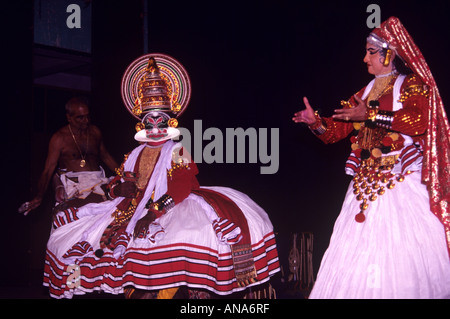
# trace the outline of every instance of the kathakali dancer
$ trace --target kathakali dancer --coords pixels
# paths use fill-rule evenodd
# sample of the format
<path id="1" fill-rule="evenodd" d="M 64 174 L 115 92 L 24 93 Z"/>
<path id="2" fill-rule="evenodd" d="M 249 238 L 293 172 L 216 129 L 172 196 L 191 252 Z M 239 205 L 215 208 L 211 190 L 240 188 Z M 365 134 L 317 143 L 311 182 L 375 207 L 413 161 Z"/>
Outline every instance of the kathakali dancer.
<path id="1" fill-rule="evenodd" d="M 147 54 L 133 61 L 124 74 L 122 82 L 122 97 L 127 108 L 139 121 L 135 139 L 141 143 L 126 156 L 115 177 L 108 186 L 110 200 L 102 203 L 89 204 L 79 208 L 71 208 L 59 213 L 55 218 L 54 225 L 47 247 L 44 283 L 48 287 L 53 298 L 71 298 L 76 295 L 99 291 L 115 294 L 124 294 L 126 298 L 173 298 L 181 286 L 189 298 L 207 298 L 211 293 L 215 295 L 228 295 L 269 281 L 270 277 L 279 271 L 279 263 L 273 227 L 267 213 L 246 195 L 234 189 L 223 187 L 201 187 L 196 179 L 197 167 L 180 143 L 173 141 L 181 133 L 177 126 L 177 118 L 185 110 L 190 98 L 191 89 L 189 77 L 184 68 L 178 61 L 164 54 Z"/>
<path id="2" fill-rule="evenodd" d="M 346 164 L 346 173 L 354 177 L 348 189 L 340 214 L 335 224 L 328 249 L 325 253 L 310 298 L 450 298 L 450 131 L 447 117 L 436 83 L 422 54 L 398 18 L 392 17 L 371 32 L 367 39 L 365 61 L 369 73 L 376 76 L 370 83 L 347 101 L 342 102 L 343 107 L 330 117 L 320 117 L 310 106 L 308 100 L 304 98 L 306 109 L 295 114 L 294 121 L 307 123 L 315 135 L 326 143 L 333 143 L 350 136 L 352 150 Z"/>

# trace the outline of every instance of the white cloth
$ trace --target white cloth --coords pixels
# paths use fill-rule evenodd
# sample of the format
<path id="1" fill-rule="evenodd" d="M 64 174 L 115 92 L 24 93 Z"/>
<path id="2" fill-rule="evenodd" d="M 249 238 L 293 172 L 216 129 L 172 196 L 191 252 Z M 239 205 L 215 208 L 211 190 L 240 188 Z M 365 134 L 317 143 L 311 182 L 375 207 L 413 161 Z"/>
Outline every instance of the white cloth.
<path id="1" fill-rule="evenodd" d="M 101 185 L 108 183 L 110 179 L 106 177 L 103 168 L 97 171 L 66 172 L 60 175 L 60 179 L 63 185 L 68 199 L 77 198 L 86 198 L 89 194 L 93 193 L 101 195 L 104 195 L 104 191 L 102 190 Z M 73 181 L 74 178 L 78 181 Z"/>
<path id="2" fill-rule="evenodd" d="M 229 252 L 230 248 L 215 234 L 211 225 L 213 220 L 218 217 L 204 199 L 199 196 L 192 194 L 166 214 L 156 220 L 149 228 L 149 232 L 145 239 L 133 239 L 129 244 L 128 249 L 143 248 L 150 248 L 156 245 L 164 246 L 174 243 L 184 242 L 205 247 L 213 247 L 221 252 Z M 87 204 L 99 209 L 101 205 L 105 212 L 98 214 L 83 214 L 82 218 L 53 230 L 47 245 L 48 249 L 61 260 L 71 265 L 72 260 L 65 260 L 62 256 L 75 244 L 80 241 L 87 241 L 92 245 L 93 251 L 87 255 L 92 255 L 95 250 L 100 248 L 100 239 L 105 229 L 113 220 L 111 213 L 119 202 L 116 200 L 97 204 Z M 252 243 L 261 241 L 264 236 L 273 230 L 273 226 L 266 212 L 245 194 L 233 189 L 224 187 L 204 187 L 223 194 L 234 201 L 241 209 L 247 219 Z"/>
<path id="3" fill-rule="evenodd" d="M 106 227 L 111 223 L 113 219 L 112 215 L 115 210 L 117 205 L 123 200 L 123 197 L 118 197 L 113 200 L 99 203 L 93 203 L 82 206 L 77 213 L 78 218 L 83 219 L 84 222 L 75 222 L 79 231 L 71 231 L 68 237 L 64 234 L 60 234 L 66 238 L 62 242 L 58 230 L 52 232 L 52 237 L 56 231 L 54 239 L 56 244 L 49 250 L 58 251 L 57 256 L 62 258 L 62 256 L 71 246 L 64 250 L 69 242 L 73 244 L 79 241 L 86 241 L 91 242 L 97 235 L 101 236 Z M 154 191 L 154 198 L 157 199 L 167 192 L 167 170 L 171 168 L 172 153 L 175 148 L 180 147 L 180 144 L 172 141 L 167 141 L 161 149 L 160 157 L 156 165 L 144 194 L 143 198 L 137 207 L 135 212 L 128 225 L 126 230 L 128 234 L 132 234 L 137 221 L 141 218 L 146 211 L 145 206 Z M 133 171 L 135 165 L 141 151 L 147 146 L 144 144 L 135 148 L 129 155 L 127 160 L 124 165 L 124 171 Z M 88 219 L 87 224 L 83 226 L 78 226 L 84 223 Z M 122 254 L 116 253 L 118 257 Z M 92 218 L 82 218 L 87 216 Z"/>
<path id="4" fill-rule="evenodd" d="M 450 261 L 446 245 L 443 225 L 430 210 L 428 192 L 425 185 L 421 184 L 421 175 L 419 171 L 407 176 L 403 182 L 396 182 L 396 186 L 374 201 L 369 203 L 369 208 L 365 211 L 366 219 L 363 223 L 356 222 L 354 218 L 359 211 L 359 203 L 353 193 L 352 182 L 349 187 L 341 212 L 335 224 L 329 246 L 323 257 L 317 279 L 310 295 L 310 299 L 321 298 L 330 299 L 395 298 L 450 298 Z"/>

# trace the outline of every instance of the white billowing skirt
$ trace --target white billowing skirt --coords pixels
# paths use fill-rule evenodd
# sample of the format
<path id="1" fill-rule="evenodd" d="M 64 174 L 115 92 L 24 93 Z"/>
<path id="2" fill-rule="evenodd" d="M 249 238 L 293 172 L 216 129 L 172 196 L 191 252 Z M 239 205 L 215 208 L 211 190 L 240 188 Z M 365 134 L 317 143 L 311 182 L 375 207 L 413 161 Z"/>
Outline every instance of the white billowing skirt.
<path id="1" fill-rule="evenodd" d="M 430 211 L 428 191 L 421 181 L 421 172 L 415 172 L 405 177 L 403 182 L 396 182 L 396 186 L 373 202 L 369 202 L 369 207 L 365 212 L 366 220 L 362 223 L 356 222 L 354 218 L 359 212 L 359 203 L 353 193 L 353 181 L 349 186 L 341 212 L 335 223 L 329 246 L 323 257 L 314 287 L 310 295 L 311 299 L 326 298 L 348 299 L 415 298 L 450 298 L 450 258 L 447 248 L 443 225 L 435 215 Z"/>
<path id="2" fill-rule="evenodd" d="M 110 206 L 114 207 L 114 202 L 106 202 L 101 204 L 107 214 L 84 217 L 60 227 L 53 231 L 48 242 L 44 275 L 44 285 L 50 287 L 50 295 L 55 298 L 71 298 L 76 295 L 99 291 L 115 294 L 121 294 L 127 286 L 147 290 L 157 290 L 182 286 L 208 290 L 219 295 L 226 295 L 247 289 L 237 284 L 230 245 L 217 234 L 212 226 L 212 220 L 217 217 L 204 199 L 192 194 L 157 221 L 160 228 L 152 229 L 152 236 L 144 239 L 131 239 L 123 255 L 118 258 L 114 258 L 112 251 L 106 250 L 102 257 L 96 257 L 94 251 L 100 248 L 100 239 L 105 229 L 113 220 L 109 212 Z M 236 203 L 242 211 L 248 224 L 251 246 L 258 281 L 248 286 L 261 284 L 268 281 L 280 269 L 273 227 L 266 212 L 245 194 L 230 188 L 222 187 L 204 187 L 222 194 Z M 62 256 L 82 238 L 92 246 L 92 250 L 77 262 L 76 285 L 69 285 L 68 279 L 75 276 L 70 271 L 70 263 Z"/>

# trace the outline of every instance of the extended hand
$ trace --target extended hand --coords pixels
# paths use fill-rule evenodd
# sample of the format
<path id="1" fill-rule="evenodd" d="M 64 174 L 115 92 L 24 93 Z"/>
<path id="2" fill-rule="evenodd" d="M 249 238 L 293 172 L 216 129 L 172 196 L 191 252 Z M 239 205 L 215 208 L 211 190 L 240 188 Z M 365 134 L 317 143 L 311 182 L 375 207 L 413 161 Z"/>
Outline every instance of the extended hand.
<path id="1" fill-rule="evenodd" d="M 366 119 L 366 112 L 367 108 L 363 100 L 358 97 L 359 96 L 354 95 L 354 97 L 358 104 L 353 108 L 347 108 L 337 109 L 335 110 L 335 114 L 332 116 L 334 119 L 346 121 L 365 121 Z"/>
<path id="2" fill-rule="evenodd" d="M 19 208 L 18 211 L 19 213 L 23 213 L 25 217 L 31 210 L 35 209 L 40 206 L 41 202 L 42 202 L 42 198 L 38 197 L 35 197 L 34 199 L 28 202 L 23 203 Z"/>
<path id="3" fill-rule="evenodd" d="M 296 123 L 306 123 L 307 125 L 311 125 L 315 123 L 316 121 L 315 115 L 313 109 L 309 103 L 308 99 L 304 96 L 303 101 L 306 107 L 305 109 L 294 114 L 294 117 L 291 119 Z"/>

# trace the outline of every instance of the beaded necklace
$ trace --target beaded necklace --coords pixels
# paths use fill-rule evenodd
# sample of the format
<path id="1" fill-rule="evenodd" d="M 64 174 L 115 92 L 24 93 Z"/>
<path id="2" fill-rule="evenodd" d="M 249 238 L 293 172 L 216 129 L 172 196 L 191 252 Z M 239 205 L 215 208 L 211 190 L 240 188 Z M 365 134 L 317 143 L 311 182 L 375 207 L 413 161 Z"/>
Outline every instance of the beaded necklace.
<path id="1" fill-rule="evenodd" d="M 360 223 L 365 221 L 365 212 L 369 206 L 369 202 L 372 202 L 385 193 L 386 189 L 391 189 L 395 187 L 395 181 L 401 182 L 406 178 L 402 175 L 395 175 L 391 171 L 398 159 L 398 155 L 386 156 L 381 155 L 403 148 L 404 139 L 399 133 L 391 132 L 383 128 L 370 128 L 365 126 L 364 123 L 353 123 L 358 135 L 351 138 L 352 143 L 352 149 L 361 159 L 361 164 L 358 172 L 353 179 L 353 192 L 356 196 L 356 199 L 362 203 L 359 205 L 360 211 L 355 217 L 355 220 Z M 382 96 L 389 93 L 393 90 L 393 85 L 398 75 L 395 71 L 394 73 L 381 76 L 376 78 L 374 85 L 369 93 L 367 100 L 368 102 L 377 100 Z"/>

